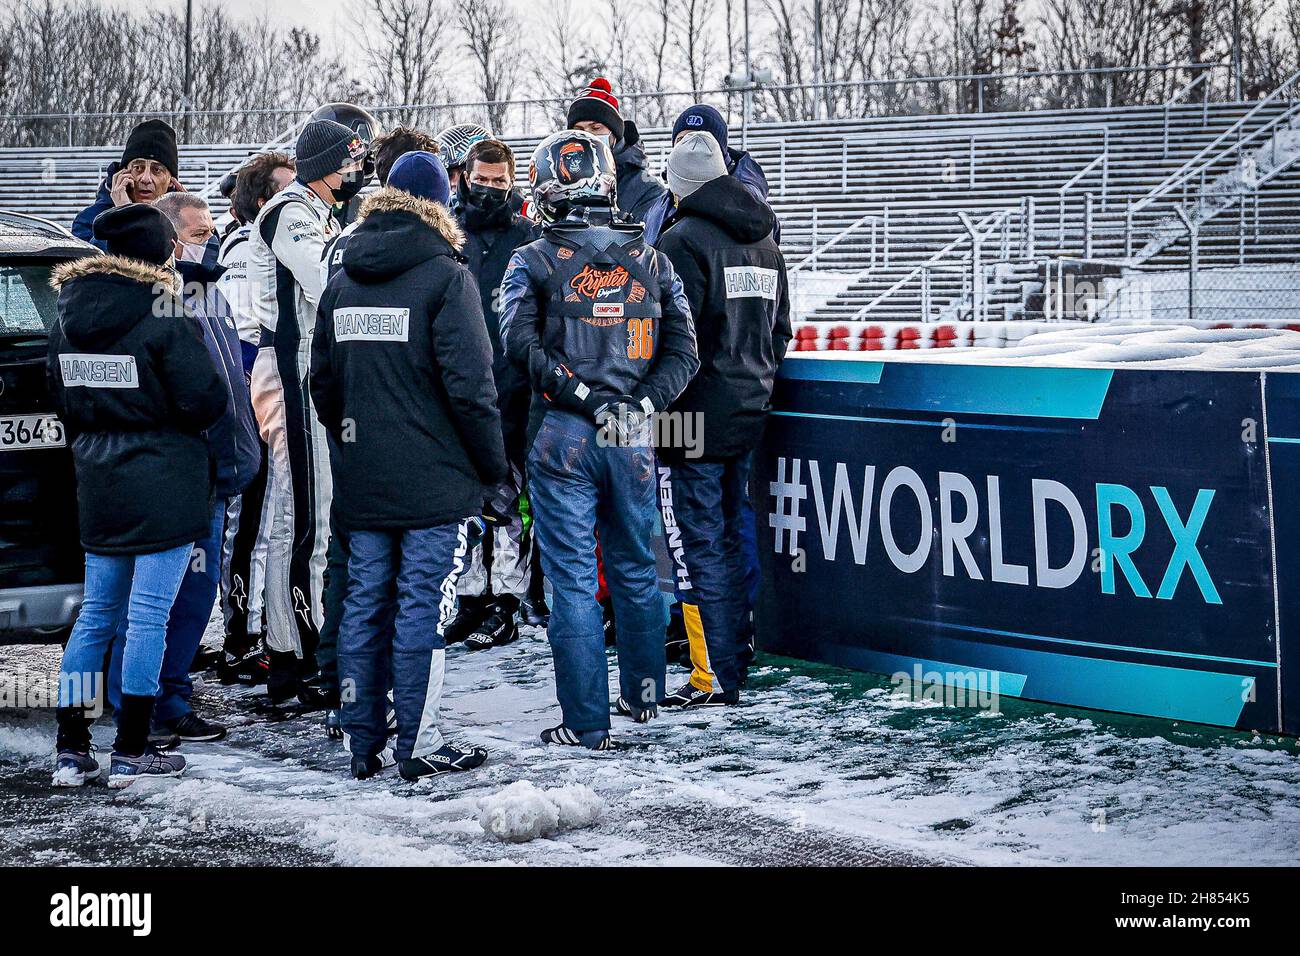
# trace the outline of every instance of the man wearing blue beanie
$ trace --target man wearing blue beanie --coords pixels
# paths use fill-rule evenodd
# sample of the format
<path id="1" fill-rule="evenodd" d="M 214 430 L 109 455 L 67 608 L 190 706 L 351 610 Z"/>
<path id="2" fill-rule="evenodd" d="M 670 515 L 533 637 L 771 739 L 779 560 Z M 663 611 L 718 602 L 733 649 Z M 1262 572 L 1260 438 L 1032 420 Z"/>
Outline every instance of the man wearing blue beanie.
<path id="1" fill-rule="evenodd" d="M 318 417 L 330 435 L 337 515 L 349 536 L 348 581 L 338 645 L 339 680 L 353 692 L 342 696 L 341 730 L 350 738 L 352 774 L 362 780 L 396 764 L 407 780 L 479 767 L 487 751 L 451 745 L 443 736 L 439 714 L 445 664 L 445 627 L 455 611 L 456 581 L 464 569 L 470 531 L 477 530 L 489 491 L 508 475 L 492 367 L 492 351 L 475 281 L 459 259 L 465 236 L 446 206 L 450 185 L 440 159 L 428 152 L 402 155 L 390 172 L 387 185 L 362 202 L 359 220 L 322 295 L 312 343 L 309 383 Z M 388 746 L 387 703 L 391 685 L 397 733 L 396 750 Z"/>
<path id="2" fill-rule="evenodd" d="M 690 132 L 704 132 L 710 134 L 718 143 L 726 160 L 728 173 L 742 183 L 758 199 L 768 205 L 769 186 L 762 169 L 748 152 L 730 148 L 728 142 L 729 131 L 725 118 L 715 107 L 705 104 L 696 104 L 683 111 L 674 122 L 672 133 L 674 145 Z M 677 204 L 671 192 L 658 199 L 645 216 L 645 240 L 653 245 L 677 216 Z M 773 238 L 780 243 L 780 225 L 778 220 L 773 231 Z"/>

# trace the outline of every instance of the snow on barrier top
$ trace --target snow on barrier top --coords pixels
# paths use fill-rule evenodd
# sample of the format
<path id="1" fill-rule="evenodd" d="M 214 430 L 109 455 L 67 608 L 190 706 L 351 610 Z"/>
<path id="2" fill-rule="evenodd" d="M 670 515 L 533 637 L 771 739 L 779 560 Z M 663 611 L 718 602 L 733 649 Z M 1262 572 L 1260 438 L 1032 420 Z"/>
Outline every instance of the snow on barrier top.
<path id="1" fill-rule="evenodd" d="M 1007 323 L 962 323 L 966 345 L 957 349 L 931 345 L 861 351 L 836 348 L 799 350 L 791 356 L 824 359 L 1008 365 L 1040 365 L 1060 367 L 1128 367 L 1215 370 L 1253 370 L 1300 371 L 1300 324 L 1277 323 L 1269 328 L 1258 322 L 1249 327 L 1199 327 L 1195 325 L 1143 325 L 1011 322 Z M 926 323 L 894 323 L 912 328 L 912 332 L 893 331 L 894 341 L 914 341 L 930 333 Z M 899 334 L 913 334 L 912 339 L 900 340 Z M 1007 329 L 986 328 L 1001 325 Z"/>

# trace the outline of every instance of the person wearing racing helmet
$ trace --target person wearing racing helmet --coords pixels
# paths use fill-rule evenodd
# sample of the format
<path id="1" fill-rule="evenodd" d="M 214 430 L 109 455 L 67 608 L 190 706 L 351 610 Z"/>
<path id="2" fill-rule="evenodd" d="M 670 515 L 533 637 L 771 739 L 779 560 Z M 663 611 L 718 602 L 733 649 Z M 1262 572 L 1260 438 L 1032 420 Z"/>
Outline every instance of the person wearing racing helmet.
<path id="1" fill-rule="evenodd" d="M 330 103 L 317 108 L 308 118 L 308 122 L 316 120 L 330 120 L 346 127 L 356 134 L 370 147 L 363 161 L 363 186 L 376 177 L 376 161 L 373 146 L 384 136 L 384 129 L 378 120 L 368 111 L 351 103 Z M 334 214 L 341 226 L 347 226 L 356 220 L 363 197 L 358 194 L 334 207 Z"/>
<path id="2" fill-rule="evenodd" d="M 272 704 L 284 704 L 296 696 L 305 707 L 320 708 L 336 702 L 306 681 L 316 672 L 316 653 L 322 619 L 322 598 L 331 486 L 325 431 L 313 412 L 309 390 L 308 351 L 324 281 L 322 255 L 326 242 L 339 230 L 333 207 L 350 202 L 365 185 L 366 140 L 351 128 L 329 119 L 309 120 L 296 140 L 296 179 L 269 199 L 258 212 L 250 234 L 248 260 L 251 306 L 260 326 L 259 349 L 252 373 L 252 399 L 262 437 L 268 448 L 268 485 L 263 512 L 269 520 L 265 571 L 263 624 L 271 671 L 267 683 Z"/>
<path id="3" fill-rule="evenodd" d="M 536 536 L 554 601 L 548 628 L 563 723 L 542 733 L 543 742 L 602 750 L 610 747 L 604 628 L 597 593 L 597 536 L 619 624 L 617 648 L 620 676 L 617 712 L 642 723 L 654 717 L 664 692 L 665 662 L 663 635 L 666 619 L 651 543 L 657 525 L 651 416 L 680 396 L 699 367 L 693 322 L 682 284 L 668 259 L 644 242 L 641 225 L 624 223 L 615 213 L 616 177 L 614 158 L 605 142 L 583 131 L 553 133 L 536 148 L 530 170 L 534 203 L 547 223 L 542 237 L 516 251 L 503 278 L 500 334 L 506 356 L 528 377 L 532 388 L 527 469 Z"/>
<path id="4" fill-rule="evenodd" d="M 470 123 L 449 126 L 437 134 L 438 152 L 446 166 L 450 182 L 452 211 L 456 211 L 459 185 L 465 170 L 466 161 L 470 148 L 477 143 L 492 137 L 491 131 L 482 125 Z"/>
<path id="5" fill-rule="evenodd" d="M 621 114 L 619 101 L 613 92 L 611 83 L 603 77 L 596 77 L 581 91 L 568 108 L 566 120 L 568 128 L 585 131 L 605 141 L 613 153 L 616 168 L 618 208 L 632 221 L 644 223 L 649 212 L 667 192 L 664 182 L 650 171 L 649 162 L 636 123 Z"/>

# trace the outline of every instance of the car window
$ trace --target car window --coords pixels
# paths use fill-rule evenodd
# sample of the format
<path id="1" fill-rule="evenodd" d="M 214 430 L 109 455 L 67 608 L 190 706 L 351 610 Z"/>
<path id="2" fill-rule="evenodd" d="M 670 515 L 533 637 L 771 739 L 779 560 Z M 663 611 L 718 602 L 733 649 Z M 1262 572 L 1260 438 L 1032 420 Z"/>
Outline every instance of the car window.
<path id="1" fill-rule="evenodd" d="M 51 269 L 50 265 L 0 265 L 0 337 L 18 335 L 43 334 L 49 331 L 57 319 L 56 294 L 49 284 Z"/>

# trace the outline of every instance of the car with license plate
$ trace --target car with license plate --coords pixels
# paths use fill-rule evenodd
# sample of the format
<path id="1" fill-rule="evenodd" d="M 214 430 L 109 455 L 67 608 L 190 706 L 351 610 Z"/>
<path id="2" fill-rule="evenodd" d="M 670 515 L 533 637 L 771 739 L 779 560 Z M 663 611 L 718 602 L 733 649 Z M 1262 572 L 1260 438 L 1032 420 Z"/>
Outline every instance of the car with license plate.
<path id="1" fill-rule="evenodd" d="M 60 226 L 35 217 L 0 210 L 0 644 L 51 642 L 65 639 L 81 606 L 84 563 L 79 544 L 74 470 L 67 435 L 48 394 L 45 374 L 49 332 L 57 320 L 56 295 L 49 282 L 53 268 L 68 260 L 98 253 L 94 246 L 75 238 Z"/>

